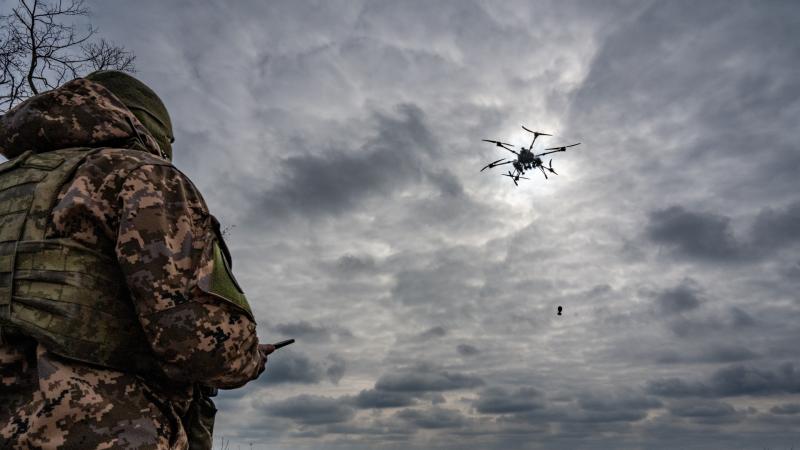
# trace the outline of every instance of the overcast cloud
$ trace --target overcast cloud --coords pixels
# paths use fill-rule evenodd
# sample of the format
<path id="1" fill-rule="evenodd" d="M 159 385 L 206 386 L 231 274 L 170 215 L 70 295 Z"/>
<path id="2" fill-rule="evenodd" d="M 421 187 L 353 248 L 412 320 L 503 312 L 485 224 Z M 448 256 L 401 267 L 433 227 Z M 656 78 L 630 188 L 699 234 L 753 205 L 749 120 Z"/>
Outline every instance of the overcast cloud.
<path id="1" fill-rule="evenodd" d="M 297 343 L 272 355 L 265 375 L 243 389 L 220 394 L 216 434 L 246 448 L 295 449 L 672 449 L 789 448 L 800 443 L 800 201 L 800 155 L 797 132 L 800 101 L 800 4 L 795 1 L 385 1 L 89 2 L 101 35 L 136 51 L 138 75 L 164 98 L 176 125 L 175 162 L 198 185 L 215 215 L 228 227 L 234 269 L 255 310 L 263 341 L 297 338 Z M 516 188 L 496 170 L 478 173 L 485 163 L 508 156 L 480 139 L 500 139 L 518 146 L 530 143 L 522 125 L 554 134 L 539 147 L 583 143 L 552 158 L 559 176 L 533 177 Z"/>

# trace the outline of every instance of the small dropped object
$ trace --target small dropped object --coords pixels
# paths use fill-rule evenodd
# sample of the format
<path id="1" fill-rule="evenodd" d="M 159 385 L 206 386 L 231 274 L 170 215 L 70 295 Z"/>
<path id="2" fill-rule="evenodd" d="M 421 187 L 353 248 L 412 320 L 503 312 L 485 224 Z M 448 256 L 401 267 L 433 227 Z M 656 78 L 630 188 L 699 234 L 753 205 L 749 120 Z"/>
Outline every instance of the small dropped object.
<path id="1" fill-rule="evenodd" d="M 276 350 L 282 347 L 286 346 L 295 342 L 295 339 L 290 339 L 282 341 L 273 344 Z"/>

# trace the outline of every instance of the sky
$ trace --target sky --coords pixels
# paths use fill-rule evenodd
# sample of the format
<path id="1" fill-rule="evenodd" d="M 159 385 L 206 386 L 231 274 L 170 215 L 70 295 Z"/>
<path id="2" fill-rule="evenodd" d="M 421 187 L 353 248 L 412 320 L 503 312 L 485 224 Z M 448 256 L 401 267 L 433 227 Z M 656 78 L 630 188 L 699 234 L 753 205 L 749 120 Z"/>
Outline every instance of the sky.
<path id="1" fill-rule="evenodd" d="M 234 259 L 233 270 L 253 305 L 262 342 L 294 338 L 298 341 L 270 356 L 265 375 L 243 387 L 217 396 L 216 446 L 229 448 L 312 449 L 785 449 L 800 445 L 800 176 L 800 152 L 796 134 L 800 112 L 800 3 L 789 1 L 342 1 L 132 2 L 88 1 L 99 35 L 136 52 L 137 75 L 163 97 L 175 125 L 175 164 L 193 180 L 222 224 Z M 533 173 L 517 187 L 497 169 L 478 172 L 486 163 L 511 155 L 480 140 L 490 138 L 528 147 L 532 138 L 521 126 L 553 134 L 537 140 L 535 149 L 581 143 L 551 158 L 558 177 Z"/>

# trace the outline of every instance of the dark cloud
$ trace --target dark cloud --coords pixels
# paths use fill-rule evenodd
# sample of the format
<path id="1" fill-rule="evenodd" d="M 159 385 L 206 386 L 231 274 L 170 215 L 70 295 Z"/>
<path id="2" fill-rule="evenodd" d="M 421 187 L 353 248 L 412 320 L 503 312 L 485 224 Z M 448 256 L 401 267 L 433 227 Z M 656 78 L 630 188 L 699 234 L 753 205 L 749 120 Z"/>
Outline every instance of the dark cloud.
<path id="1" fill-rule="evenodd" d="M 643 395 L 637 394 L 632 394 L 600 395 L 592 393 L 583 394 L 578 397 L 578 405 L 583 409 L 589 411 L 600 411 L 623 410 L 629 411 L 646 410 L 662 407 L 662 403 L 657 399 Z"/>
<path id="2" fill-rule="evenodd" d="M 399 271 L 395 276 L 396 282 L 392 290 L 392 296 L 404 304 L 411 306 L 434 304 L 441 302 L 450 302 L 467 301 L 478 296 L 478 287 L 470 285 L 465 279 L 465 274 L 473 271 L 469 261 L 459 261 L 451 256 L 445 256 L 433 262 L 430 266 L 423 269 L 411 269 Z"/>
<path id="3" fill-rule="evenodd" d="M 698 312 L 689 314 L 678 314 L 668 317 L 666 324 L 669 330 L 679 337 L 684 338 L 698 338 L 705 337 L 710 338 L 727 333 L 737 333 L 755 329 L 759 323 L 754 317 L 737 307 L 731 307 L 727 312 L 716 310 L 709 310 L 703 313 Z M 709 358 L 708 362 L 724 362 L 725 354 L 732 355 L 737 354 L 749 354 L 749 351 L 738 350 L 731 344 L 720 345 L 713 343 L 702 346 L 703 355 Z"/>
<path id="4" fill-rule="evenodd" d="M 435 392 L 427 392 L 418 396 L 419 399 L 430 402 L 431 405 L 437 405 L 447 403 L 447 399 L 441 393 Z"/>
<path id="5" fill-rule="evenodd" d="M 514 423 L 520 422 L 528 424 L 556 424 L 564 432 L 589 437 L 599 430 L 607 430 L 614 426 L 625 427 L 644 419 L 650 410 L 657 410 L 663 407 L 662 402 L 655 398 L 638 392 L 636 388 L 629 388 L 631 392 L 624 391 L 612 393 L 599 389 L 594 392 L 588 391 L 578 393 L 573 397 L 555 397 L 546 399 L 536 392 L 525 392 L 529 389 L 521 389 L 515 392 L 507 391 L 488 394 L 485 398 L 494 400 L 490 404 L 496 403 L 492 409 L 497 413 L 512 413 L 503 416 L 499 421 Z M 522 399 L 515 398 L 515 394 L 520 394 Z M 513 413 L 512 409 L 519 409 Z"/>
<path id="6" fill-rule="evenodd" d="M 424 331 L 414 338 L 414 340 L 422 341 L 426 341 L 432 339 L 440 338 L 447 335 L 447 331 L 444 327 L 440 326 L 436 326 Z"/>
<path id="7" fill-rule="evenodd" d="M 269 403 L 263 410 L 269 415 L 289 419 L 305 425 L 318 425 L 345 422 L 355 417 L 355 409 L 338 399 L 328 397 L 311 395 L 299 395 L 280 401 Z"/>
<path id="8" fill-rule="evenodd" d="M 740 308 L 736 307 L 732 307 L 730 311 L 732 324 L 736 328 L 744 328 L 753 326 L 756 324 L 756 320 L 748 313 Z"/>
<path id="9" fill-rule="evenodd" d="M 463 356 L 473 356 L 479 354 L 480 350 L 476 347 L 468 344 L 458 344 L 457 349 L 458 353 Z"/>
<path id="10" fill-rule="evenodd" d="M 529 422 L 546 421 L 557 423 L 578 433 L 585 431 L 591 433 L 591 427 L 600 426 L 601 428 L 610 424 L 623 424 L 637 422 L 645 418 L 649 410 L 658 408 L 662 406 L 661 402 L 656 399 L 637 393 L 609 393 L 599 389 L 595 392 L 582 392 L 577 394 L 574 400 L 568 404 L 558 405 L 552 402 L 543 408 L 515 414 L 515 418 Z"/>
<path id="11" fill-rule="evenodd" d="M 277 324 L 272 327 L 277 333 L 287 337 L 295 338 L 300 342 L 327 342 L 334 338 L 345 338 L 352 337 L 352 333 L 348 330 L 339 326 L 333 326 L 317 325 L 307 321 L 303 320 L 295 322 L 281 323 Z"/>
<path id="12" fill-rule="evenodd" d="M 747 236 L 740 238 L 735 238 L 730 218 L 719 214 L 704 212 L 691 211 L 677 205 L 664 209 L 652 211 L 648 217 L 648 222 L 645 232 L 649 239 L 670 249 L 675 255 L 709 261 L 726 262 L 763 258 L 771 252 L 800 242 L 800 202 L 795 202 L 783 208 L 774 209 L 769 207 L 762 209 L 754 220 Z"/>
<path id="13" fill-rule="evenodd" d="M 458 177 L 449 170 L 444 170 L 438 173 L 429 173 L 428 178 L 432 185 L 436 187 L 442 196 L 448 197 L 448 201 L 452 201 L 456 198 L 464 196 L 465 192 L 463 185 L 458 179 Z"/>
<path id="14" fill-rule="evenodd" d="M 712 346 L 707 352 L 701 353 L 701 357 L 697 358 L 698 362 L 723 363 L 739 362 L 759 358 L 758 354 L 743 346 L 729 345 L 719 345 L 717 346 Z"/>
<path id="15" fill-rule="evenodd" d="M 601 284 L 593 286 L 586 295 L 592 298 L 603 297 L 613 292 L 613 288 L 607 284 Z"/>
<path id="16" fill-rule="evenodd" d="M 433 407 L 428 409 L 408 409 L 402 410 L 396 413 L 396 417 L 411 423 L 417 427 L 427 429 L 454 428 L 464 427 L 467 423 L 466 418 L 458 410 L 439 408 L 441 407 Z"/>
<path id="17" fill-rule="evenodd" d="M 351 422 L 347 423 L 329 424 L 320 429 L 315 437 L 322 437 L 326 434 L 353 435 L 375 438 L 392 442 L 403 441 L 416 433 L 417 428 L 407 422 L 400 420 L 378 418 L 369 422 L 365 425 L 356 425 Z M 366 449 L 368 447 L 361 447 Z"/>
<path id="18" fill-rule="evenodd" d="M 480 413 L 487 414 L 505 414 L 525 412 L 545 407 L 542 396 L 536 389 L 530 388 L 520 388 L 513 390 L 508 390 L 498 387 L 492 387 L 481 391 L 478 398 L 472 403 L 473 407 Z"/>
<path id="19" fill-rule="evenodd" d="M 746 361 L 758 358 L 760 355 L 754 352 L 745 346 L 730 344 L 718 344 L 695 350 L 694 348 L 688 349 L 682 353 L 671 351 L 665 352 L 659 355 L 656 359 L 657 362 L 667 364 L 706 363 L 729 363 Z"/>
<path id="20" fill-rule="evenodd" d="M 772 407 L 769 411 L 773 414 L 784 415 L 791 415 L 800 414 L 800 404 L 794 403 L 790 403 L 786 404 L 783 404 Z"/>
<path id="21" fill-rule="evenodd" d="M 793 363 L 785 363 L 773 371 L 747 366 L 737 365 L 718 370 L 712 376 L 709 381 L 713 391 L 723 396 L 768 394 L 773 393 L 800 393 L 800 373 L 796 371 Z"/>
<path id="22" fill-rule="evenodd" d="M 410 406 L 415 403 L 414 396 L 403 392 L 391 392 L 373 389 L 363 390 L 353 398 L 353 402 L 356 407 L 365 409 L 378 408 L 389 408 Z"/>
<path id="23" fill-rule="evenodd" d="M 412 368 L 395 373 L 386 374 L 380 377 L 376 383 L 375 388 L 382 391 L 399 392 L 412 392 L 443 391 L 474 388 L 483 385 L 484 381 L 480 378 L 472 375 L 444 370 L 427 364 L 421 364 Z"/>
<path id="24" fill-rule="evenodd" d="M 725 402 L 716 400 L 700 399 L 686 399 L 673 402 L 667 408 L 669 412 L 673 417 L 688 421 L 694 424 L 713 425 L 721 425 L 738 422 L 744 418 L 748 411 L 738 411 L 731 405 Z"/>
<path id="25" fill-rule="evenodd" d="M 676 336 L 682 338 L 698 338 L 710 336 L 721 331 L 726 327 L 725 323 L 714 317 L 693 317 L 677 316 L 668 321 L 667 325 L 670 331 Z"/>
<path id="26" fill-rule="evenodd" d="M 679 286 L 662 291 L 656 297 L 656 302 L 660 311 L 666 314 L 672 314 L 681 313 L 695 309 L 699 307 L 701 303 L 701 292 L 696 282 L 690 279 L 685 279 Z"/>
<path id="27" fill-rule="evenodd" d="M 288 351 L 282 351 L 280 355 L 275 355 L 269 358 L 268 362 L 269 370 L 259 379 L 259 383 L 273 384 L 276 383 L 291 383 L 314 384 L 321 382 L 324 377 L 324 370 L 321 364 L 309 358 L 305 354 L 286 350 Z"/>
<path id="28" fill-rule="evenodd" d="M 708 395 L 710 392 L 706 387 L 700 384 L 692 384 L 682 379 L 674 377 L 648 381 L 646 390 L 649 394 L 665 397 L 678 397 L 699 396 Z"/>
<path id="29" fill-rule="evenodd" d="M 311 154 L 288 157 L 281 162 L 281 178 L 273 188 L 260 194 L 257 202 L 261 209 L 254 213 L 256 218 L 264 215 L 268 218 L 293 214 L 311 218 L 321 214 L 338 214 L 353 208 L 366 196 L 387 195 L 401 185 L 423 176 L 423 155 L 435 153 L 438 147 L 432 134 L 425 123 L 425 116 L 421 109 L 414 105 L 408 104 L 397 106 L 397 116 L 375 114 L 376 132 L 374 137 L 362 145 L 354 143 L 355 150 L 327 149 L 320 155 Z"/>
<path id="30" fill-rule="evenodd" d="M 800 202 L 794 202 L 786 207 L 778 209 L 766 208 L 761 211 L 756 218 L 752 230 L 752 235 L 756 245 L 760 248 L 778 248 L 795 244 L 800 242 Z"/>
<path id="31" fill-rule="evenodd" d="M 648 215 L 648 222 L 645 232 L 648 238 L 654 242 L 665 246 L 681 256 L 720 262 L 740 258 L 745 252 L 745 247 L 734 237 L 729 218 L 724 216 L 711 213 L 690 211 L 680 206 L 672 206 L 667 208 L 653 211 Z"/>
<path id="32" fill-rule="evenodd" d="M 337 267 L 341 272 L 352 274 L 366 272 L 370 272 L 374 270 L 376 266 L 374 258 L 368 255 L 357 255 L 347 254 L 340 257 L 336 262 Z"/>
<path id="33" fill-rule="evenodd" d="M 647 383 L 647 393 L 664 397 L 729 397 L 749 395 L 767 395 L 800 393 L 800 375 L 792 363 L 784 363 L 775 370 L 771 370 L 741 365 L 734 365 L 716 370 L 706 381 L 688 381 L 678 378 L 669 378 L 654 380 Z"/>
<path id="34" fill-rule="evenodd" d="M 567 407 L 555 407 L 551 405 L 541 409 L 535 409 L 502 417 L 511 422 L 520 422 L 533 425 L 548 423 L 556 424 L 563 430 L 582 437 L 589 438 L 595 431 L 614 426 L 623 426 L 643 420 L 647 415 L 647 409 L 631 409 L 622 407 L 614 409 L 586 409 L 574 405 Z"/>
<path id="35" fill-rule="evenodd" d="M 588 424 L 597 423 L 634 422 L 638 422 L 648 416 L 645 410 L 589 410 L 574 414 L 564 422 L 590 423 Z"/>
<path id="36" fill-rule="evenodd" d="M 691 400 L 689 401 L 672 403 L 668 408 L 669 412 L 674 416 L 692 418 L 702 418 L 731 416 L 736 414 L 735 408 L 729 404 L 724 402 L 712 400 Z"/>
<path id="37" fill-rule="evenodd" d="M 330 381 L 334 384 L 338 384 L 345 374 L 347 365 L 346 360 L 342 357 L 336 354 L 330 354 L 327 358 L 328 365 L 325 369 L 326 375 Z"/>
<path id="38" fill-rule="evenodd" d="M 306 321 L 299 321 L 299 322 L 276 324 L 273 328 L 279 333 L 286 336 L 291 336 L 302 341 L 326 341 L 330 339 L 331 334 L 330 330 L 324 327 L 314 325 Z"/>

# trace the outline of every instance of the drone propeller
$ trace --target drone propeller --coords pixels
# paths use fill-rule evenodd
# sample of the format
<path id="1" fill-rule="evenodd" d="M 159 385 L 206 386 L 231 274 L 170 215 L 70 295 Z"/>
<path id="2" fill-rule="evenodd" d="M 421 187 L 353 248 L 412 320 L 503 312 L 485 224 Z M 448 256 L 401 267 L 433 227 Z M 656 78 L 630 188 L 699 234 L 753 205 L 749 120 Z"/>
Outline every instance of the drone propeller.
<path id="1" fill-rule="evenodd" d="M 546 173 L 544 168 L 542 166 L 538 166 L 541 171 L 545 177 L 546 181 L 548 178 L 547 173 Z"/>
<path id="2" fill-rule="evenodd" d="M 576 146 L 581 144 L 579 143 L 576 144 L 569 145 L 567 146 L 557 147 L 545 149 L 545 150 L 549 150 L 551 151 L 546 151 L 540 154 L 534 155 L 537 156 L 541 156 L 553 153 L 560 152 L 565 152 L 567 148 Z"/>
<path id="3" fill-rule="evenodd" d="M 510 178 L 511 178 L 515 185 L 519 186 L 518 185 L 517 181 L 521 179 L 529 180 L 529 178 L 521 176 L 521 174 L 520 173 L 514 174 L 510 171 L 509 170 L 507 174 L 502 174 L 502 176 L 506 176 Z"/>
<path id="4" fill-rule="evenodd" d="M 494 143 L 496 147 L 500 147 L 518 155 L 519 154 L 515 151 L 507 147 L 508 146 L 513 145 L 511 144 L 505 143 L 503 142 L 485 139 L 481 140 L 485 142 Z"/>
<path id="5" fill-rule="evenodd" d="M 509 146 L 513 144 L 506 143 L 499 141 L 484 139 L 481 141 L 492 143 L 496 145 L 497 146 Z"/>
<path id="6" fill-rule="evenodd" d="M 550 134 L 548 134 L 531 130 L 525 127 L 525 126 L 521 126 L 524 130 L 534 134 L 536 136 L 541 136 L 539 135 L 548 136 L 553 136 Z"/>
<path id="7" fill-rule="evenodd" d="M 519 175 L 516 176 L 512 175 L 511 171 L 509 171 L 508 174 L 501 174 L 510 178 L 511 178 L 515 185 L 515 186 L 519 186 L 518 185 L 517 179 L 519 178 Z"/>
<path id="8" fill-rule="evenodd" d="M 521 126 L 524 130 L 534 134 L 534 137 L 528 149 L 529 150 L 531 150 L 538 136 L 553 136 L 550 134 L 534 131 L 529 129 L 524 126 Z"/>
<path id="9" fill-rule="evenodd" d="M 567 150 L 565 149 L 560 149 L 558 150 L 547 151 L 539 154 L 534 155 L 536 156 L 534 157 L 540 157 L 549 154 L 559 152 L 563 152 Z"/>
<path id="10" fill-rule="evenodd" d="M 582 144 L 580 143 L 575 143 L 577 144 L 573 144 L 559 147 L 548 148 L 544 150 L 554 150 L 565 151 L 566 148 L 572 147 Z"/>
<path id="11" fill-rule="evenodd" d="M 547 167 L 547 170 L 554 174 L 558 175 L 556 171 L 552 168 L 552 159 L 550 159 L 549 163 L 549 167 Z"/>
<path id="12" fill-rule="evenodd" d="M 497 166 L 511 163 L 511 161 L 507 161 L 502 163 L 500 162 L 505 160 L 503 158 L 496 161 L 490 163 L 485 166 L 480 170 L 481 172 L 486 169 L 488 168 L 490 169 Z"/>

